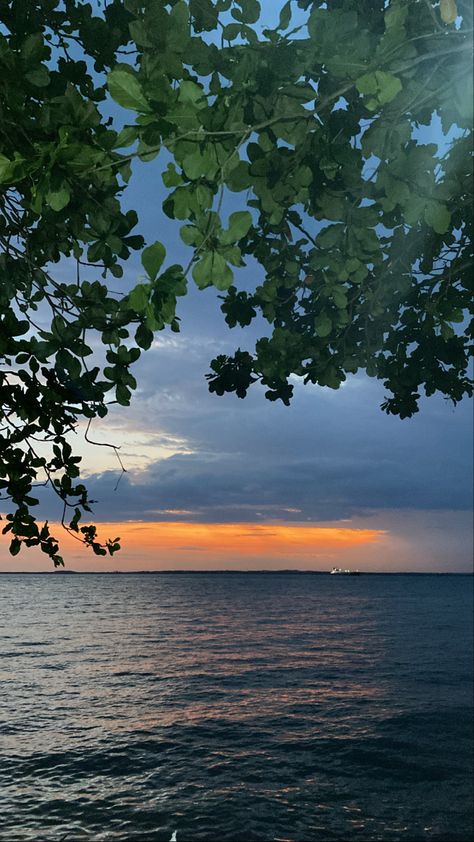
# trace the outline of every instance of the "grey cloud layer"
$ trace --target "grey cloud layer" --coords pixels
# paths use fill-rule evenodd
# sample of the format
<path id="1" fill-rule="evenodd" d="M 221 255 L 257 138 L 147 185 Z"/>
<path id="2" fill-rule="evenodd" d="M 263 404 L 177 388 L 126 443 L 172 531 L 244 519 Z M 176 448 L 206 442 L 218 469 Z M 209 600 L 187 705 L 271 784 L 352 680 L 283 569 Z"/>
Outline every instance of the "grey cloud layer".
<path id="1" fill-rule="evenodd" d="M 123 424 L 124 450 L 128 434 L 135 430 L 149 434 L 151 442 L 156 434 L 183 439 L 191 453 L 180 453 L 152 464 L 143 472 L 124 476 L 116 493 L 111 493 L 117 477 L 109 473 L 90 477 L 87 482 L 96 500 L 95 514 L 98 519 L 128 519 L 165 520 L 176 519 L 176 510 L 186 510 L 183 515 L 205 521 L 252 520 L 327 520 L 350 517 L 366 509 L 465 509 L 471 506 L 470 459 L 471 408 L 468 402 L 455 410 L 434 398 L 425 402 L 420 414 L 407 422 L 385 416 L 378 407 L 384 395 L 379 385 L 365 378 L 355 379 L 338 392 L 298 386 L 291 408 L 270 404 L 257 389 L 242 402 L 233 396 L 216 397 L 208 394 L 203 376 L 213 354 L 219 351 L 221 340 L 206 341 L 177 337 L 145 356 L 137 375 L 141 390 L 132 408 L 116 420 Z"/>

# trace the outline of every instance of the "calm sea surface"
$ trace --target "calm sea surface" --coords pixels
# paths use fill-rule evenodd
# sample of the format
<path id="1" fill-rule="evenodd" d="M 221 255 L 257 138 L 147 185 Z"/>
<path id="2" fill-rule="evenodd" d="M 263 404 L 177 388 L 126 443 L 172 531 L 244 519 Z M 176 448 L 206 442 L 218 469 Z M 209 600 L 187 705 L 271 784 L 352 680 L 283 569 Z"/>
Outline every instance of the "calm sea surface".
<path id="1" fill-rule="evenodd" d="M 168 842 L 176 829 L 178 842 L 364 840 L 472 840 L 472 576 L 376 576 L 344 577 L 287 574 L 189 575 L 76 575 L 1 575 L 0 580 L 0 839 L 5 840 L 91 840 L 144 840 Z"/>

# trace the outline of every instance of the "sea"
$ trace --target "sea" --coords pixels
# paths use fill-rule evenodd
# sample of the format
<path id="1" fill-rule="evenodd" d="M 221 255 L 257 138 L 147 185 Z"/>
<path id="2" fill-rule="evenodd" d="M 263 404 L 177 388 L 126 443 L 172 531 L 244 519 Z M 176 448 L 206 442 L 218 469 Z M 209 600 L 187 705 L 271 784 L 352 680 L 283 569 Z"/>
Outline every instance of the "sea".
<path id="1" fill-rule="evenodd" d="M 473 835 L 473 688 L 473 578 L 465 575 L 361 575 L 357 577 L 287 573 L 13 574 L 0 575 L 0 840 L 45 842 L 135 842 L 324 842 L 331 840 L 471 842 Z"/>

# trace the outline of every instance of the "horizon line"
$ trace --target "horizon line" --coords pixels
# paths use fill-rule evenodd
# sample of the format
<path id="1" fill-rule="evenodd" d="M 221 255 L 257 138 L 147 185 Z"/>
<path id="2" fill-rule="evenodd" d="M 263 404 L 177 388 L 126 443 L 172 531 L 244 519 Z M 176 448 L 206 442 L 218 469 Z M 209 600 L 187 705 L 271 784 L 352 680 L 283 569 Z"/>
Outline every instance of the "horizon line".
<path id="1" fill-rule="evenodd" d="M 269 574 L 276 575 L 294 574 L 303 575 L 331 575 L 331 570 L 310 570 L 298 568 L 270 569 L 266 568 L 237 570 L 231 569 L 186 569 L 118 570 L 77 570 L 65 568 L 50 570 L 0 570 L 0 575 L 62 575 L 66 574 L 83 575 L 180 575 L 184 574 L 203 575 L 249 575 Z M 357 569 L 357 572 L 364 576 L 379 575 L 474 575 L 474 570 L 468 571 L 456 570 L 444 571 L 418 571 L 414 570 L 368 571 Z"/>

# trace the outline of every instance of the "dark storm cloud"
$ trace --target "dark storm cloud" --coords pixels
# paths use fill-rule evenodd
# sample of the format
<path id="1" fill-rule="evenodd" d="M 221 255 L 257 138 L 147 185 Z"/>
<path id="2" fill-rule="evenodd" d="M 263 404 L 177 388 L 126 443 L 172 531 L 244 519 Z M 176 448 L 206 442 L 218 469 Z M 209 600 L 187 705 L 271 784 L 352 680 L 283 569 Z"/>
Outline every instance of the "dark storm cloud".
<path id="1" fill-rule="evenodd" d="M 96 501 L 95 514 L 98 519 L 195 520 L 211 521 L 328 520 L 351 517 L 369 509 L 463 509 L 471 506 L 469 461 L 471 408 L 468 403 L 454 410 L 436 398 L 424 402 L 420 415 L 405 421 L 385 416 L 378 407 L 384 395 L 379 385 L 363 377 L 350 381 L 346 387 L 336 392 L 297 385 L 294 402 L 290 408 L 268 403 L 259 389 L 252 392 L 243 402 L 230 395 L 219 398 L 208 394 L 203 377 L 209 359 L 220 347 L 220 340 L 204 342 L 189 339 L 165 341 L 144 359 L 137 375 L 142 391 L 130 410 L 122 416 L 125 455 L 128 435 L 137 430 L 151 438 L 158 434 L 183 441 L 187 451 L 153 462 L 144 471 L 125 475 L 115 493 L 116 474 L 109 473 L 90 477 L 88 484 Z"/>
<path id="2" fill-rule="evenodd" d="M 415 465 L 401 467 L 399 463 L 388 460 L 345 459 L 337 466 L 332 460 L 317 456 L 306 460 L 283 460 L 277 465 L 263 457 L 246 465 L 239 454 L 216 457 L 205 454 L 176 455 L 154 464 L 146 471 L 132 478 L 124 477 L 117 492 L 111 493 L 117 477 L 109 473 L 89 479 L 88 484 L 94 498 L 100 501 L 95 507 L 95 515 L 102 520 L 142 519 L 151 520 L 177 520 L 181 514 L 187 520 L 221 521 L 298 520 L 328 520 L 352 517 L 367 509 L 396 508 L 432 509 L 437 508 L 468 508 L 469 502 L 459 483 L 450 489 Z"/>
<path id="3" fill-rule="evenodd" d="M 101 424 L 105 436 L 112 425 L 114 442 L 122 445 L 121 455 L 125 463 L 158 443 L 174 448 L 176 454 L 155 461 L 142 470 L 124 474 L 116 491 L 117 473 L 109 472 L 90 476 L 87 481 L 94 504 L 94 516 L 100 520 L 188 520 L 211 521 L 332 520 L 353 517 L 373 509 L 469 509 L 471 505 L 471 406 L 468 402 L 455 408 L 434 398 L 424 401 L 420 414 L 404 421 L 384 415 L 379 407 L 384 395 L 381 385 L 365 377 L 353 378 L 338 392 L 295 384 L 295 398 L 289 408 L 266 401 L 262 389 L 254 388 L 243 402 L 231 394 L 220 398 L 209 394 L 204 377 L 211 357 L 240 343 L 229 330 L 210 339 L 203 335 L 160 337 L 156 348 L 144 355 L 135 372 L 141 387 L 130 408 L 118 411 Z M 139 434 L 141 441 L 134 454 L 133 437 Z M 51 502 L 43 511 L 51 517 Z"/>

